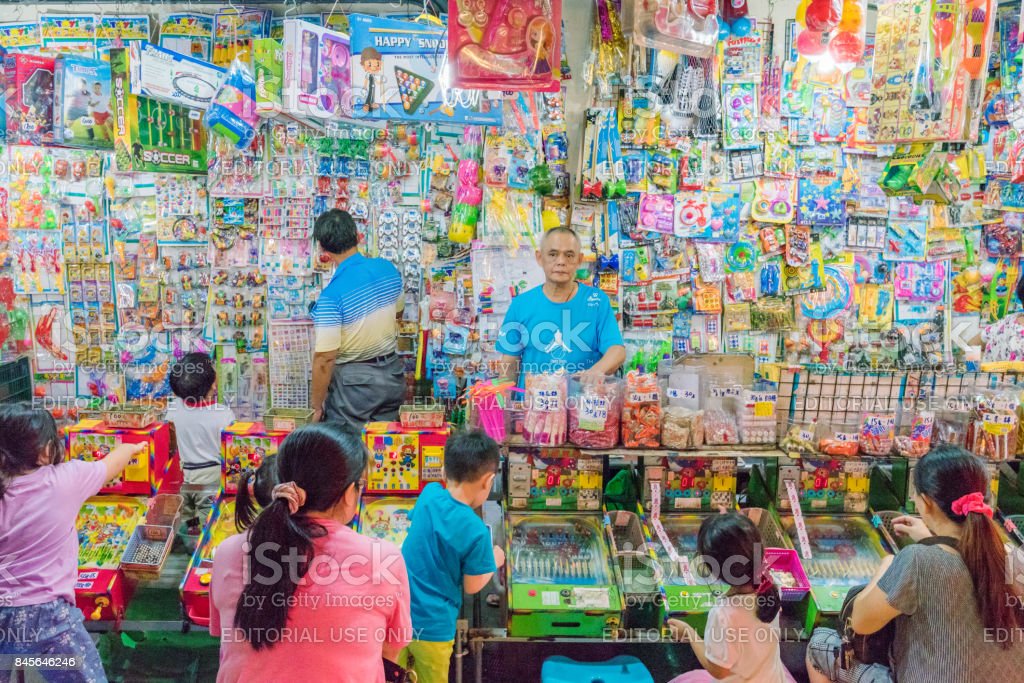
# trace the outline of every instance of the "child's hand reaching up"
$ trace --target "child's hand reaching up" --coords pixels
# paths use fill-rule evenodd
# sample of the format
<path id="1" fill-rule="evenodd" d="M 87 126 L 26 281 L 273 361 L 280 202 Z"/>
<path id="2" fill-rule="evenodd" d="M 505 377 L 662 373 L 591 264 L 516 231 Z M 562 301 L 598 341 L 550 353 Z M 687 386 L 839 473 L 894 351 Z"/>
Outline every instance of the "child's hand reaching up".
<path id="1" fill-rule="evenodd" d="M 135 444 L 122 443 L 111 451 L 102 461 L 106 465 L 107 471 L 107 479 L 108 481 L 120 475 L 134 457 L 146 452 L 149 443 L 143 442 Z"/>
<path id="2" fill-rule="evenodd" d="M 503 567 L 506 561 L 506 557 L 504 551 L 500 546 L 494 545 L 493 547 L 495 564 L 497 568 Z"/>

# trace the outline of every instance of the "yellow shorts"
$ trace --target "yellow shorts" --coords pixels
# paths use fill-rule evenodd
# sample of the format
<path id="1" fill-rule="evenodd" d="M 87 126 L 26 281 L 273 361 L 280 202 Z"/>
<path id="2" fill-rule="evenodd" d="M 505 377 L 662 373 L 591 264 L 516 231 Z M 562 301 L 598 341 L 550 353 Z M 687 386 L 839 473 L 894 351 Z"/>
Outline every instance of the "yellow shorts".
<path id="1" fill-rule="evenodd" d="M 414 671 L 417 677 L 417 683 L 448 683 L 450 663 L 453 650 L 454 641 L 440 642 L 423 641 L 413 640 L 401 653 L 399 664 L 406 668 Z"/>

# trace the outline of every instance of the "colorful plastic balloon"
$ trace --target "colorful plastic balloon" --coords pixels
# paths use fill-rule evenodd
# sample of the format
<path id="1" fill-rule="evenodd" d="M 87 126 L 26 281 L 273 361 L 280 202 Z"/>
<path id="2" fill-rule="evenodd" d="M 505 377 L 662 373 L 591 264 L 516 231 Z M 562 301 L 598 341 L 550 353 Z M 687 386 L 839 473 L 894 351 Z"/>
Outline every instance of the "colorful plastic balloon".
<path id="1" fill-rule="evenodd" d="M 842 3 L 835 0 L 812 0 L 805 13 L 805 26 L 810 30 L 824 33 L 831 31 L 836 28 L 841 17 Z"/>
<path id="2" fill-rule="evenodd" d="M 839 31 L 844 31 L 854 33 L 860 32 L 864 26 L 864 12 L 863 8 L 858 0 L 847 0 L 843 5 L 840 21 L 837 27 Z"/>
<path id="3" fill-rule="evenodd" d="M 727 39 L 730 35 L 730 27 L 728 23 L 722 18 L 719 23 L 718 36 L 718 41 L 723 41 Z"/>
<path id="4" fill-rule="evenodd" d="M 813 62 L 821 58 L 827 50 L 828 44 L 824 33 L 810 30 L 804 30 L 797 36 L 796 45 L 798 53 Z"/>
<path id="5" fill-rule="evenodd" d="M 750 34 L 752 27 L 751 20 L 745 17 L 741 17 L 732 22 L 731 27 L 731 32 L 733 36 L 740 37 L 744 37 Z"/>
<path id="6" fill-rule="evenodd" d="M 848 72 L 853 69 L 863 56 L 865 47 L 864 42 L 857 34 L 841 31 L 834 35 L 828 45 L 828 50 L 838 69 L 844 73 Z"/>

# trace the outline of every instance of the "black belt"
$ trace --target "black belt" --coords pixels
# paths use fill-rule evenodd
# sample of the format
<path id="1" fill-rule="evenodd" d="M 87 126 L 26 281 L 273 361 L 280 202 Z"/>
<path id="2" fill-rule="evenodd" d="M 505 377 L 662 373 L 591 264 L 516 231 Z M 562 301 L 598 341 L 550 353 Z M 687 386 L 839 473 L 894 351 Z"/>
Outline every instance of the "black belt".
<path id="1" fill-rule="evenodd" d="M 395 352 L 393 352 L 388 354 L 372 358 L 355 361 L 352 361 L 347 364 L 382 364 L 396 359 L 399 355 Z"/>

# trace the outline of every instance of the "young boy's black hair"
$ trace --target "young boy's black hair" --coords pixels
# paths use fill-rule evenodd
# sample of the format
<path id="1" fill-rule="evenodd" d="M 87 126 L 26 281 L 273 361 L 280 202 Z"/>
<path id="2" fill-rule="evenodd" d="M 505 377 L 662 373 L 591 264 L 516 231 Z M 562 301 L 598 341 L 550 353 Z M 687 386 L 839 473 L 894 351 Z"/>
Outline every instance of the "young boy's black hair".
<path id="1" fill-rule="evenodd" d="M 171 367 L 169 381 L 172 392 L 187 404 L 192 405 L 206 399 L 216 380 L 216 373 L 213 361 L 208 354 L 200 352 L 194 352 L 186 355 Z"/>
<path id="2" fill-rule="evenodd" d="M 500 445 L 481 430 L 472 430 L 457 433 L 448 440 L 445 447 L 444 471 L 447 479 L 456 483 L 473 482 L 488 474 L 496 471 L 500 462 Z"/>

